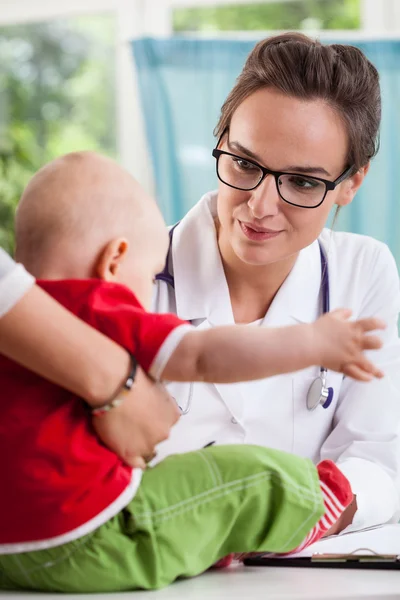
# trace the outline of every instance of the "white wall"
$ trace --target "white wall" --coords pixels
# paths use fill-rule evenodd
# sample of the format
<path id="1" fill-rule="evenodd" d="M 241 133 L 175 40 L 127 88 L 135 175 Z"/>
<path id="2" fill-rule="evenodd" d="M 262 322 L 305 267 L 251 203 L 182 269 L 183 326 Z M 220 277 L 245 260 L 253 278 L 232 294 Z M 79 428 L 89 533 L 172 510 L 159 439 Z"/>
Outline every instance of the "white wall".
<path id="1" fill-rule="evenodd" d="M 362 29 L 365 31 L 372 31 L 388 33 L 398 33 L 400 30 L 400 4 L 399 0 L 361 0 L 362 16 Z"/>

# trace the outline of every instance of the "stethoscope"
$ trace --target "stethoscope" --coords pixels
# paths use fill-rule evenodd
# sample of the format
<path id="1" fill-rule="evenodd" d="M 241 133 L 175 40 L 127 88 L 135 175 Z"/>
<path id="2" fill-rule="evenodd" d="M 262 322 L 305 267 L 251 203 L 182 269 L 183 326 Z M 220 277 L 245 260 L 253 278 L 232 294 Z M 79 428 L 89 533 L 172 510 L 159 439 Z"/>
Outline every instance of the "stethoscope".
<path id="1" fill-rule="evenodd" d="M 312 383 L 307 394 L 306 404 L 309 411 L 313 411 L 320 405 L 325 409 L 329 408 L 333 400 L 334 392 L 333 387 L 327 387 L 327 378 L 328 370 L 321 365 L 319 375 Z M 325 252 L 319 241 L 320 256 L 321 260 L 321 278 L 322 300 L 322 314 L 326 314 L 330 309 L 329 277 L 327 259 Z M 156 276 L 156 280 L 165 281 L 174 291 L 175 285 L 174 277 L 169 270 L 169 265 L 171 258 L 173 233 L 179 222 L 169 230 L 169 247 L 165 264 L 163 271 Z M 193 384 L 191 384 L 187 403 L 185 409 L 178 405 L 181 415 L 186 415 L 190 412 L 193 395 Z"/>

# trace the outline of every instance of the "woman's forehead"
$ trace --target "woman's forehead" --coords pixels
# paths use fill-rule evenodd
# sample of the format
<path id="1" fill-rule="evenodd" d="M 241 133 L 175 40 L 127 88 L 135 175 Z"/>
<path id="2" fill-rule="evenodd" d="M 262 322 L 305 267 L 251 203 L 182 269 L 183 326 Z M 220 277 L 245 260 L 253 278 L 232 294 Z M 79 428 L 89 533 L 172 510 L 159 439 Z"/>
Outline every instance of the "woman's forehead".
<path id="1" fill-rule="evenodd" d="M 333 174 L 342 169 L 348 152 L 348 138 L 345 124 L 336 111 L 323 101 L 319 99 L 305 101 L 285 95 L 275 90 L 265 88 L 252 94 L 241 103 L 233 114 L 229 129 L 229 141 L 238 143 L 257 155 L 261 163 L 271 168 L 283 169 L 287 166 L 320 165 Z"/>

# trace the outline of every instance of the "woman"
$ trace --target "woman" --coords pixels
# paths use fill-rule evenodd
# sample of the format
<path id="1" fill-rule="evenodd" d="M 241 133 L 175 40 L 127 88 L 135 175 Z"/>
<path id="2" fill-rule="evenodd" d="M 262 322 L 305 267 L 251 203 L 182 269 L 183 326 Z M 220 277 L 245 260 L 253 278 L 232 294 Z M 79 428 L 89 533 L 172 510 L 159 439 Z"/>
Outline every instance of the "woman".
<path id="1" fill-rule="evenodd" d="M 34 279 L 22 266 L 17 264 L 0 248 L 0 352 L 46 378 L 84 398 L 90 406 L 97 407 L 106 404 L 119 393 L 131 369 L 129 354 L 122 348 L 72 315 L 35 284 Z M 157 386 L 139 369 L 135 381 L 135 386 L 122 404 L 94 422 L 97 431 L 104 443 L 131 466 L 144 466 L 144 458 L 151 456 L 157 443 L 168 437 L 170 428 L 177 418 L 177 409 L 162 386 Z M 146 403 L 141 399 L 146 396 Z"/>
<path id="2" fill-rule="evenodd" d="M 249 443 L 274 447 L 318 460 L 331 457 L 351 482 L 356 499 L 332 533 L 370 526 L 391 520 L 397 509 L 397 491 L 394 483 L 398 465 L 397 448 L 400 417 L 400 349 L 397 326 L 400 302 L 398 273 L 392 256 L 386 246 L 370 238 L 323 229 L 332 208 L 350 204 L 365 177 L 376 150 L 381 111 L 378 72 L 357 48 L 339 45 L 324 46 L 300 34 L 285 34 L 260 42 L 251 53 L 242 72 L 224 104 L 216 131 L 218 142 L 213 154 L 217 161 L 218 191 L 206 194 L 173 230 L 170 255 L 156 290 L 155 307 L 157 311 L 170 311 L 202 328 L 233 322 L 264 326 L 273 326 L 312 321 L 324 310 L 341 306 L 352 309 L 354 317 L 379 316 L 388 324 L 383 336 L 384 347 L 374 358 L 386 373 L 385 379 L 366 385 L 329 371 L 321 405 L 317 405 L 320 394 L 308 396 L 310 386 L 321 373 L 314 369 L 239 385 L 173 384 L 169 388 L 184 414 L 167 442 L 160 446 L 159 456 L 186 451 L 212 443 Z"/>

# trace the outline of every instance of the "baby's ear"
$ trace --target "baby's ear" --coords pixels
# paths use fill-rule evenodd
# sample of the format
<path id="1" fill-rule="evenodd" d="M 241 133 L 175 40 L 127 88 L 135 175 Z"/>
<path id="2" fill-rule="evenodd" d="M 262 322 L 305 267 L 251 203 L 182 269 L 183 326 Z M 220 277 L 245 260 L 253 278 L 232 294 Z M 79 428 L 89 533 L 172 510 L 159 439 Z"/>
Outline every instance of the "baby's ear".
<path id="1" fill-rule="evenodd" d="M 98 258 L 95 268 L 95 277 L 99 278 L 105 281 L 115 281 L 118 275 L 119 269 L 126 257 L 129 245 L 128 241 L 124 238 L 118 238 L 111 241 L 106 245 Z"/>

